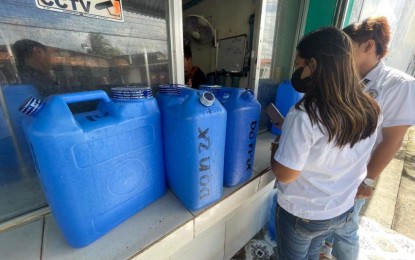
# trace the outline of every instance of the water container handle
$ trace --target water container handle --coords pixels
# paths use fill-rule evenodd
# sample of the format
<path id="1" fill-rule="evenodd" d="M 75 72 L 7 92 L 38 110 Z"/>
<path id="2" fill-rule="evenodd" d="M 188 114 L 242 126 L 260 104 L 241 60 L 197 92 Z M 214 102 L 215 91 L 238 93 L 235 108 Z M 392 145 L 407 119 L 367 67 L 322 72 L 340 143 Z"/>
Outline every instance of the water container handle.
<path id="1" fill-rule="evenodd" d="M 255 97 L 254 93 L 251 89 L 247 88 L 246 88 L 244 92 L 243 92 L 241 96 L 243 96 L 241 97 L 247 100 L 251 99 Z"/>
<path id="2" fill-rule="evenodd" d="M 104 90 L 96 90 L 94 91 L 79 92 L 75 93 L 63 94 L 59 95 L 65 102 L 69 104 L 71 103 L 75 103 L 87 101 L 98 100 L 102 100 L 107 103 L 110 102 L 110 99 Z"/>

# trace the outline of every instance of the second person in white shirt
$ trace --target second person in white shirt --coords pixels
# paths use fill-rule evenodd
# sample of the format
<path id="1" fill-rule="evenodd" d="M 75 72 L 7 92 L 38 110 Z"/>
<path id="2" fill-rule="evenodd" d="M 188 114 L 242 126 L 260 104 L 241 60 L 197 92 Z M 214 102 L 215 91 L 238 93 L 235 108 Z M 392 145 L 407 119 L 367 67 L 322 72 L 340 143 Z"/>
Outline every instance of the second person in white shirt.
<path id="1" fill-rule="evenodd" d="M 366 175 L 366 166 L 370 156 L 370 152 L 376 140 L 376 129 L 380 121 L 380 108 L 374 100 L 362 91 L 362 87 L 353 60 L 353 47 L 350 38 L 338 29 L 332 27 L 320 29 L 305 36 L 298 45 L 295 63 L 296 70 L 291 79 L 292 84 L 296 91 L 306 93 L 296 106 L 290 110 L 282 127 L 282 134 L 278 150 L 272 157 L 272 169 L 278 180 L 278 203 L 276 213 L 276 221 L 278 253 L 280 259 L 318 259 L 321 246 L 329 231 L 342 228 L 350 223 L 355 198 L 358 187 Z"/>

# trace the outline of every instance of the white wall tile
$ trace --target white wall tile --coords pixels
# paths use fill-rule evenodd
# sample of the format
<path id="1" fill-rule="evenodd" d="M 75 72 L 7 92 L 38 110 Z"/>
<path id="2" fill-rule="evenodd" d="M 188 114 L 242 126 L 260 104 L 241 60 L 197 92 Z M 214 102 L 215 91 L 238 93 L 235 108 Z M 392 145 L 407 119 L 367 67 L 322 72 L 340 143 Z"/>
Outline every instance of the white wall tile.
<path id="1" fill-rule="evenodd" d="M 193 241 L 193 221 L 187 223 L 150 247 L 143 251 L 138 255 L 131 258 L 133 260 L 148 260 L 152 259 L 157 260 L 162 260 L 169 259 L 171 255 L 179 251 L 179 250 Z"/>
<path id="2" fill-rule="evenodd" d="M 223 259 L 224 255 L 225 233 L 225 219 L 222 219 L 214 225 L 204 232 L 198 236 L 190 243 L 180 250 L 174 255 L 169 259 L 172 260 L 216 260 Z"/>
<path id="3" fill-rule="evenodd" d="M 260 190 L 262 189 L 270 183 L 272 182 L 274 186 L 276 180 L 275 176 L 272 171 L 269 171 L 260 176 L 259 188 L 257 189 Z"/>
<path id="4" fill-rule="evenodd" d="M 236 192 L 230 195 L 217 204 L 196 216 L 195 219 L 195 237 L 202 233 L 208 229 L 212 226 L 219 220 L 223 218 L 244 202 L 251 197 L 256 193 L 259 182 L 259 178 L 256 178 L 242 187 Z"/>
<path id="5" fill-rule="evenodd" d="M 260 230 L 263 226 L 267 224 L 271 211 L 272 203 L 272 198 L 275 193 L 275 191 L 273 188 L 274 184 L 271 182 L 261 190 L 262 191 L 258 193 L 264 192 L 263 193 L 257 200 L 257 203 L 263 205 L 260 209 L 259 217 L 258 222 L 258 230 Z"/>
<path id="6" fill-rule="evenodd" d="M 235 213 L 231 214 L 233 216 L 226 219 L 226 226 L 225 249 L 225 259 L 229 259 L 239 251 L 257 232 L 258 220 L 261 205 L 251 201 L 237 208 Z"/>
<path id="7" fill-rule="evenodd" d="M 235 210 L 235 211 L 228 215 L 226 219 L 226 227 L 225 250 L 225 259 L 229 259 L 237 253 L 266 223 L 267 213 L 271 204 L 269 203 L 271 189 L 273 185 L 270 184 L 260 191 Z"/>
<path id="8" fill-rule="evenodd" d="M 25 225 L 0 233 L 0 259 L 40 259 L 41 251 L 42 236 L 43 222 L 43 218 Z"/>

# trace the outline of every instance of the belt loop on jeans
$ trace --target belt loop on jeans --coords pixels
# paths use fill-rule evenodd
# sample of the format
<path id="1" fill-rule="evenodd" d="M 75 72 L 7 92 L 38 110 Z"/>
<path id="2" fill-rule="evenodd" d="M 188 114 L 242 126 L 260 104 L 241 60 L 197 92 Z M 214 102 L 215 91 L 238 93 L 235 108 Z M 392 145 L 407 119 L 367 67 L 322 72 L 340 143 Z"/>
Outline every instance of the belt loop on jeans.
<path id="1" fill-rule="evenodd" d="M 302 218 L 300 218 L 303 222 L 308 223 L 310 222 L 310 220 Z"/>

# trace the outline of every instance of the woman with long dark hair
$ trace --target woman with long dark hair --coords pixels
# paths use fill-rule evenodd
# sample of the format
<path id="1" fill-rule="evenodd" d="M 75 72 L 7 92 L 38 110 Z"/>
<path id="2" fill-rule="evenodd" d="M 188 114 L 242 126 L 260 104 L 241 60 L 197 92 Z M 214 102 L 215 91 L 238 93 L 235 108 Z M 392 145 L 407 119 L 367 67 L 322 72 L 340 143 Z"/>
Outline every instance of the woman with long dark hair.
<path id="1" fill-rule="evenodd" d="M 350 38 L 340 30 L 332 27 L 317 30 L 305 36 L 298 44 L 294 71 L 291 81 L 293 86 L 297 91 L 305 93 L 303 97 L 288 114 L 282 127 L 282 134 L 277 152 L 272 157 L 272 169 L 278 180 L 278 203 L 276 213 L 276 223 L 278 235 L 278 253 L 281 259 L 318 259 L 321 246 L 329 232 L 349 224 L 353 210 L 354 200 L 359 185 L 366 175 L 366 165 L 376 138 L 377 127 L 380 122 L 380 109 L 374 99 L 363 92 L 353 58 L 353 47 Z"/>

